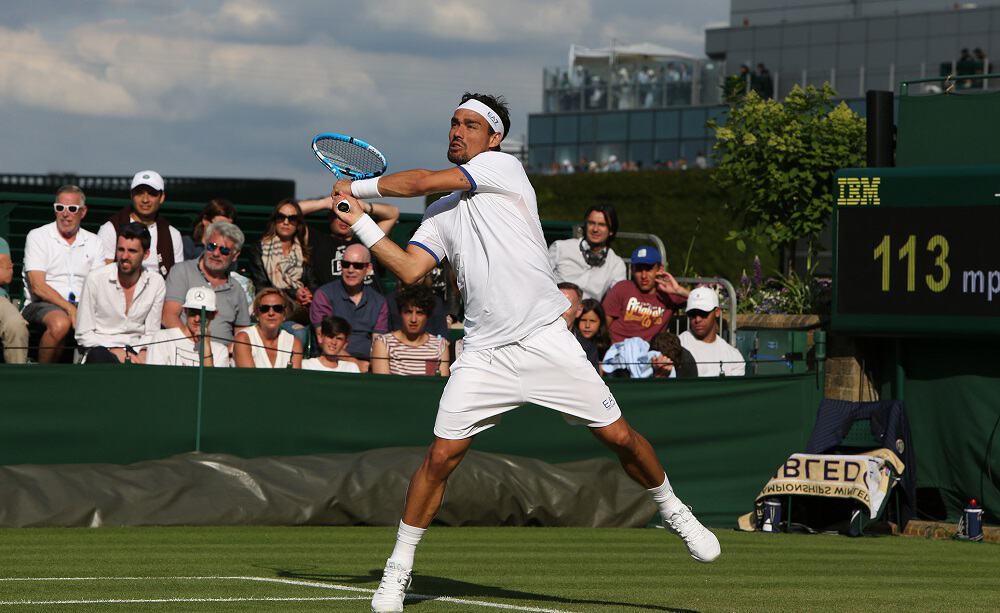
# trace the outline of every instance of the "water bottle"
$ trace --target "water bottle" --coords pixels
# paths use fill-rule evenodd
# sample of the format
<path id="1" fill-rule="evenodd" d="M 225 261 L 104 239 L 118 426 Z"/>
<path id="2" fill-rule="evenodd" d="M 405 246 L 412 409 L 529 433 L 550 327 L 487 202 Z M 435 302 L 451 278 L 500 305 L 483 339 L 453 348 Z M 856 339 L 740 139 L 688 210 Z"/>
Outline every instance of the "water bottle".
<path id="1" fill-rule="evenodd" d="M 982 520 L 983 510 L 977 503 L 976 499 L 971 499 L 967 507 L 963 509 L 963 514 L 960 520 L 957 538 L 964 540 L 975 541 L 980 541 L 983 539 Z"/>

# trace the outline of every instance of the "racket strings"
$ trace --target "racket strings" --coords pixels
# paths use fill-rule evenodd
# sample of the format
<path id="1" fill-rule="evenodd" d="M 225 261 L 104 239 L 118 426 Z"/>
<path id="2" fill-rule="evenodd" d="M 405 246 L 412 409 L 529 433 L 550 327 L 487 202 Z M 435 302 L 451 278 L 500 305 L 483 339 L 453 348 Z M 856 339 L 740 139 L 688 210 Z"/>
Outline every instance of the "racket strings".
<path id="1" fill-rule="evenodd" d="M 371 151 L 348 142 L 334 139 L 320 139 L 316 141 L 316 149 L 332 163 L 345 170 L 366 173 L 381 173 L 385 167 L 385 163 L 382 157 Z"/>

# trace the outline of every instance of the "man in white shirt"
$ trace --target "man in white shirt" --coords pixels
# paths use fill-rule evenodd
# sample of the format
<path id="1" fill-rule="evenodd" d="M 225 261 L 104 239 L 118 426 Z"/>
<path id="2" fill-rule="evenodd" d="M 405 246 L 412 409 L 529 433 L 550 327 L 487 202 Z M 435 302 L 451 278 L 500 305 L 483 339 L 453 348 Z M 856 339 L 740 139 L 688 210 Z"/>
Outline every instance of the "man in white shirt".
<path id="1" fill-rule="evenodd" d="M 227 345 L 217 341 L 210 341 L 208 326 L 216 314 L 216 294 L 210 287 L 192 287 L 187 292 L 182 306 L 185 316 L 183 327 L 162 329 L 142 339 L 141 343 L 145 345 L 147 350 L 145 363 L 149 365 L 188 366 L 198 366 L 201 358 L 199 344 L 204 341 L 204 366 L 209 367 L 229 367 L 230 363 Z M 202 307 L 206 314 L 203 322 Z"/>
<path id="2" fill-rule="evenodd" d="M 165 196 L 164 180 L 156 171 L 146 170 L 135 174 L 132 180 L 130 193 L 132 204 L 117 212 L 99 228 L 98 235 L 101 241 L 105 263 L 109 264 L 114 262 L 117 242 L 117 228 L 131 222 L 139 222 L 147 226 L 151 237 L 149 254 L 143 261 L 143 266 L 148 270 L 165 277 L 172 267 L 183 260 L 183 240 L 179 231 L 171 225 L 160 212 Z"/>
<path id="3" fill-rule="evenodd" d="M 584 297 L 600 301 L 612 286 L 626 278 L 626 268 L 624 260 L 610 247 L 617 232 L 618 224 L 616 211 L 611 204 L 592 205 L 587 211 L 585 217 L 585 237 L 579 240 L 574 238 L 555 241 L 549 246 L 549 258 L 557 281 L 574 283 L 583 290 Z"/>
<path id="4" fill-rule="evenodd" d="M 90 271 L 103 265 L 99 239 L 95 234 L 79 227 L 86 214 L 85 193 L 76 185 L 66 185 L 58 189 L 54 203 L 55 221 L 30 231 L 26 239 L 24 256 L 23 277 L 26 294 L 22 315 L 27 322 L 45 327 L 39 343 L 38 360 L 42 363 L 58 361 L 62 355 L 65 339 L 73 328 L 77 313 L 77 305 L 84 281 Z"/>
<path id="5" fill-rule="evenodd" d="M 697 363 L 698 377 L 739 376 L 745 375 L 745 361 L 741 352 L 717 335 L 717 324 L 720 313 L 718 297 L 714 289 L 707 287 L 700 287 L 691 291 L 687 301 L 686 312 L 689 322 L 689 329 L 680 335 L 681 346 L 692 354 Z"/>
<path id="6" fill-rule="evenodd" d="M 615 400 L 561 317 L 570 303 L 556 287 L 538 215 L 535 194 L 519 160 L 498 150 L 510 126 L 508 109 L 502 98 L 466 93 L 450 121 L 448 160 L 457 166 L 443 171 L 411 170 L 362 181 L 339 180 L 333 188 L 334 202 L 347 201 L 348 211 L 335 210 L 364 245 L 405 284 L 416 283 L 446 256 L 455 268 L 466 307 L 465 348 L 453 367 L 439 406 L 432 443 L 425 460 L 410 481 L 396 543 L 371 604 L 374 612 L 402 612 L 405 592 L 410 583 L 415 548 L 442 503 L 446 481 L 471 446 L 474 435 L 499 423 L 502 414 L 530 402 L 560 411 L 570 422 L 588 425 L 594 435 L 616 453 L 629 476 L 647 488 L 660 509 L 665 526 L 681 536 L 695 560 L 709 563 L 720 554 L 718 541 L 675 496 L 652 446 L 626 423 Z M 364 200 L 383 196 L 412 197 L 441 192 L 452 192 L 427 208 L 424 219 L 405 251 L 389 240 L 366 213 Z"/>
<path id="7" fill-rule="evenodd" d="M 142 337 L 159 331 L 166 284 L 159 274 L 146 271 L 142 264 L 150 249 L 150 233 L 142 223 L 133 222 L 120 227 L 117 242 L 116 261 L 94 271 L 88 276 L 84 285 L 77 314 L 76 337 L 78 345 L 89 349 L 86 359 L 87 363 L 136 361 L 141 363 L 145 356 L 145 349 L 128 354 Z"/>

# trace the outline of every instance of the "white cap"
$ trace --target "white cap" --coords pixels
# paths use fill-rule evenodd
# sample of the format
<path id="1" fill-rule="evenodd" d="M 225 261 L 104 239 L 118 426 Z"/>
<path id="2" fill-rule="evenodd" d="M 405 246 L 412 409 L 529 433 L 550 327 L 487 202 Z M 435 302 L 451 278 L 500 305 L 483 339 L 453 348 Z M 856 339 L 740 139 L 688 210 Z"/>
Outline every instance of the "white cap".
<path id="1" fill-rule="evenodd" d="M 718 295 L 714 289 L 707 287 L 699 287 L 692 290 L 687 298 L 686 309 L 688 312 L 693 310 L 706 312 L 710 312 L 719 307 Z"/>
<path id="2" fill-rule="evenodd" d="M 135 174 L 132 180 L 130 189 L 134 189 L 141 185 L 146 185 L 158 191 L 164 191 L 164 181 L 160 174 L 151 170 L 144 170 Z"/>
<path id="3" fill-rule="evenodd" d="M 215 292 L 212 288 L 206 287 L 193 287 L 187 291 L 183 308 L 199 309 L 204 307 L 206 311 L 211 312 L 216 311 L 216 297 Z"/>

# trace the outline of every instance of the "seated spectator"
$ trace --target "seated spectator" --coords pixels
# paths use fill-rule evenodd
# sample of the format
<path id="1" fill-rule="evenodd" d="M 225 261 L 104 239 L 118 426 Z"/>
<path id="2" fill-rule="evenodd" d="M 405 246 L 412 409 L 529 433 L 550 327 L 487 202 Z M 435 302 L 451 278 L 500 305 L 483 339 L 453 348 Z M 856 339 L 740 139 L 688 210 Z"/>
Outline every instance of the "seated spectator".
<path id="1" fill-rule="evenodd" d="M 135 174 L 131 183 L 131 205 L 120 210 L 101 226 L 98 232 L 106 265 L 115 261 L 118 230 L 121 226 L 131 222 L 140 222 L 147 226 L 151 236 L 150 254 L 143 262 L 144 267 L 152 272 L 157 272 L 165 277 L 174 265 L 184 260 L 183 241 L 180 233 L 160 212 L 165 197 L 164 182 L 161 176 L 154 171 L 146 170 Z"/>
<path id="2" fill-rule="evenodd" d="M 575 324 L 577 320 L 582 313 L 582 292 L 580 288 L 574 284 L 569 282 L 561 282 L 556 285 L 570 302 L 570 305 L 562 315 L 567 324 L 567 328 L 572 331 L 583 349 L 588 361 L 596 366 L 599 361 L 600 357 L 597 351 L 596 345 L 581 337 L 575 329 Z"/>
<path id="3" fill-rule="evenodd" d="M 431 288 L 434 305 L 429 317 L 426 329 L 430 334 L 447 338 L 449 326 L 447 308 L 443 299 L 432 289 L 432 273 L 428 273 L 416 284 Z M 385 295 L 389 320 L 389 331 L 403 330 L 404 324 L 397 301 L 398 295 L 402 292 L 406 291 L 407 287 L 399 286 L 391 292 Z"/>
<path id="4" fill-rule="evenodd" d="M 30 231 L 26 239 L 23 272 L 26 295 L 22 315 L 29 323 L 44 326 L 45 330 L 41 337 L 38 358 L 41 363 L 57 362 L 62 356 L 65 339 L 73 328 L 77 317 L 77 305 L 84 281 L 90 271 L 103 266 L 100 241 L 96 235 L 79 227 L 87 212 L 84 192 L 76 185 L 65 185 L 57 191 L 54 207 L 56 221 Z"/>
<path id="5" fill-rule="evenodd" d="M 650 343 L 650 349 L 661 354 L 651 359 L 654 378 L 693 378 L 698 377 L 698 372 L 694 357 L 682 346 L 678 336 L 664 329 L 654 337 Z"/>
<path id="6" fill-rule="evenodd" d="M 603 309 L 599 301 L 592 299 L 584 299 L 581 304 L 581 313 L 575 323 L 575 334 L 589 357 L 596 355 L 596 359 L 591 360 L 595 367 L 601 373 L 600 359 L 607 351 L 610 346 L 611 342 Z M 592 351 L 589 347 L 593 347 Z"/>
<path id="7" fill-rule="evenodd" d="M 282 328 L 286 314 L 290 309 L 291 303 L 287 296 L 278 288 L 265 288 L 256 295 L 253 304 L 253 311 L 258 323 L 254 326 L 245 329 L 237 334 L 233 352 L 236 366 L 243 368 L 301 368 L 303 346 L 298 339 Z"/>
<path id="8" fill-rule="evenodd" d="M 587 211 L 585 217 L 585 236 L 581 239 L 574 238 L 555 241 L 549 246 L 549 258 L 557 281 L 564 281 L 573 283 L 580 287 L 585 298 L 601 300 L 610 288 L 620 281 L 626 280 L 626 268 L 624 262 L 610 246 L 618 230 L 617 214 L 612 204 L 592 205 Z"/>
<path id="9" fill-rule="evenodd" d="M 318 288 L 315 293 L 310 308 L 310 321 L 316 329 L 327 315 L 335 315 L 344 319 L 352 326 L 348 344 L 348 353 L 357 360 L 361 372 L 367 372 L 371 355 L 373 334 L 388 332 L 388 316 L 385 298 L 373 288 L 365 285 L 365 279 L 371 268 L 371 254 L 362 244 L 350 244 L 343 254 L 341 277 Z"/>
<path id="10" fill-rule="evenodd" d="M 316 202 L 328 203 L 325 208 L 330 209 L 330 232 L 311 232 L 309 238 L 312 256 L 310 261 L 313 275 L 318 286 L 340 279 L 342 272 L 342 262 L 348 246 L 360 243 L 353 233 L 350 226 L 342 221 L 332 211 L 333 200 L 329 197 Z M 375 220 L 380 228 L 388 235 L 399 219 L 399 209 L 392 205 L 376 203 L 366 203 L 369 209 L 367 213 Z M 366 285 L 375 285 L 376 289 L 382 290 L 376 269 L 370 267 L 364 281 Z"/>
<path id="11" fill-rule="evenodd" d="M 9 245 L 6 240 L 0 237 L 0 341 L 3 345 L 3 351 L 4 362 L 10 364 L 24 364 L 27 360 L 27 349 L 29 337 L 27 323 L 10 300 L 7 286 L 13 281 L 13 263 L 11 258 Z"/>
<path id="12" fill-rule="evenodd" d="M 161 329 L 141 340 L 146 347 L 145 363 L 149 365 L 184 366 L 198 366 L 200 362 L 200 344 L 204 334 L 204 365 L 208 367 L 230 367 L 229 352 L 227 346 L 220 342 L 211 340 L 209 327 L 216 314 L 216 293 L 206 287 L 192 287 L 186 293 L 182 307 L 185 315 L 183 327 Z M 205 326 L 201 315 L 203 307 L 209 324 Z"/>
<path id="13" fill-rule="evenodd" d="M 719 337 L 717 333 L 717 323 L 720 313 L 718 297 L 714 289 L 707 287 L 700 287 L 691 291 L 687 301 L 686 313 L 689 320 L 689 329 L 680 335 L 680 341 L 683 347 L 689 351 L 697 362 L 698 377 L 741 376 L 745 374 L 745 359 L 738 350 Z"/>
<path id="14" fill-rule="evenodd" d="M 213 339 L 230 345 L 236 333 L 251 324 L 246 296 L 240 284 L 232 280 L 230 274 L 231 265 L 238 257 L 244 242 L 243 232 L 236 226 L 227 222 L 215 222 L 205 230 L 205 251 L 198 260 L 183 261 L 175 266 L 166 279 L 166 292 L 162 318 L 163 327 L 183 328 L 182 316 L 182 304 L 189 289 L 196 287 L 211 287 L 216 295 L 215 304 L 217 310 L 210 323 L 210 333 Z"/>
<path id="15" fill-rule="evenodd" d="M 317 285 L 309 265 L 311 251 L 309 246 L 308 231 L 301 209 L 294 199 L 280 201 L 270 216 L 267 227 L 260 241 L 247 246 L 246 251 L 249 262 L 248 271 L 256 289 L 275 288 L 283 292 L 294 307 L 287 317 L 285 329 L 293 334 L 297 331 L 292 329 L 293 322 L 297 322 L 303 335 L 295 334 L 301 342 L 309 331 L 303 326 L 309 323 L 309 306 L 312 300 L 313 292 Z"/>
<path id="16" fill-rule="evenodd" d="M 603 305 L 612 342 L 617 343 L 629 338 L 638 337 L 648 342 L 660 331 L 666 328 L 674 312 L 684 305 L 688 292 L 663 268 L 661 255 L 655 247 L 643 246 L 634 250 L 631 257 L 632 269 L 632 279 L 619 282 L 604 296 Z"/>
<path id="17" fill-rule="evenodd" d="M 657 351 L 651 350 L 649 343 L 640 337 L 633 337 L 612 345 L 602 359 L 601 364 L 603 371 L 614 377 L 635 378 L 647 378 L 652 376 L 654 371 L 653 360 L 661 354 Z"/>
<path id="18" fill-rule="evenodd" d="M 212 223 L 219 221 L 224 221 L 235 224 L 236 216 L 236 208 L 230 201 L 220 198 L 211 199 L 199 215 L 190 235 L 182 236 L 183 252 L 184 260 L 194 260 L 199 258 L 205 249 L 203 240 L 205 229 Z"/>
<path id="19" fill-rule="evenodd" d="M 302 362 L 302 369 L 307 370 L 338 372 L 360 373 L 358 366 L 354 360 L 345 351 L 351 330 L 350 326 L 347 321 L 339 317 L 327 316 L 322 321 L 317 332 L 318 341 L 321 349 L 321 357 L 307 359 Z"/>
<path id="20" fill-rule="evenodd" d="M 398 309 L 404 326 L 400 329 L 386 334 L 376 335 L 371 349 L 372 371 L 377 374 L 418 375 L 449 375 L 449 353 L 447 339 L 441 336 L 428 333 L 426 329 L 430 315 L 435 306 L 435 297 L 431 289 L 424 284 L 407 286 L 398 295 Z"/>
<path id="21" fill-rule="evenodd" d="M 165 290 L 164 280 L 158 273 L 151 273 L 141 264 L 148 255 L 151 238 L 145 225 L 135 222 L 120 226 L 117 242 L 116 262 L 95 270 L 85 279 L 77 314 L 76 339 L 79 346 L 87 349 L 86 363 L 122 363 L 126 361 L 143 362 L 146 350 L 142 349 L 133 358 L 126 353 L 145 336 L 150 336 L 160 329 Z"/>

